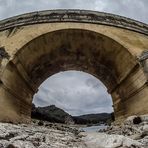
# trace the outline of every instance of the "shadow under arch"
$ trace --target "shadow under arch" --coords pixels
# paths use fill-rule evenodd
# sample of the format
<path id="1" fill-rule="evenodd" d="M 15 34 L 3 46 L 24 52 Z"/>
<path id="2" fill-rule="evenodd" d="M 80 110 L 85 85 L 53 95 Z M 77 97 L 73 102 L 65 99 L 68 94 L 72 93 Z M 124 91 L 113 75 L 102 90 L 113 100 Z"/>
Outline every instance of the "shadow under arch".
<path id="1" fill-rule="evenodd" d="M 90 65 L 98 61 L 101 66 L 102 64 L 102 68 L 105 68 L 108 63 L 108 69 L 109 69 L 114 80 L 113 79 L 114 83 L 116 81 L 120 83 L 122 79 L 122 74 L 121 76 L 120 67 L 125 63 L 119 64 L 121 63 L 115 65 L 116 59 L 117 61 L 120 57 L 120 60 L 125 60 L 123 59 L 129 60 L 127 65 L 131 66 L 132 69 L 137 63 L 136 59 L 132 55 L 127 49 L 117 42 L 109 37 L 108 37 L 104 35 L 93 31 L 78 29 L 63 29 L 61 30 L 53 31 L 42 35 L 30 41 L 17 52 L 12 60 L 13 61 L 20 59 L 19 60 L 27 71 L 28 67 L 29 69 L 28 73 L 35 71 L 33 70 L 34 63 L 36 68 L 37 64 L 42 64 L 43 58 L 45 62 L 48 57 L 51 62 L 51 64 L 54 60 L 52 56 L 55 56 L 57 51 L 57 54 L 66 54 L 61 56 L 70 56 L 74 53 L 77 61 L 79 57 L 85 56 L 91 60 L 92 60 Z M 116 73 L 114 70 L 114 65 L 117 66 L 118 70 Z M 94 73 L 90 73 L 93 75 L 97 77 L 99 76 Z M 85 72 L 89 68 L 82 68 Z M 119 79 L 118 80 L 116 76 L 117 74 L 119 75 Z M 60 70 L 68 70 L 65 68 L 61 69 L 60 67 Z M 29 55 L 34 55 L 30 58 L 29 59 Z M 81 69 L 81 68 L 82 64 L 78 69 L 82 70 Z M 30 78 L 35 78 L 35 75 Z M 31 59 L 31 64 L 29 64 L 30 60 Z M 91 51 L 91 55 L 88 57 L 90 53 Z M 24 66 L 23 63 L 27 63 Z M 84 62 L 88 62 L 87 60 Z M 58 71 L 54 72 L 57 73 Z M 126 73 L 130 71 L 125 72 Z M 115 61 L 114 63 L 112 62 Z M 38 63 L 37 62 L 38 59 Z"/>

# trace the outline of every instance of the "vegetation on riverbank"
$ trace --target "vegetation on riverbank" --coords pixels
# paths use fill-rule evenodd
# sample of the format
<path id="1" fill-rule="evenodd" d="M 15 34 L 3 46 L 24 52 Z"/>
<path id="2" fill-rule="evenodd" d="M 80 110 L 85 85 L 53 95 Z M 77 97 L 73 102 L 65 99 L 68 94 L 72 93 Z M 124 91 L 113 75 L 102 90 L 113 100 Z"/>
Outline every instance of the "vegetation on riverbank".
<path id="1" fill-rule="evenodd" d="M 100 124 L 102 123 L 109 124 L 114 120 L 114 116 L 113 113 L 106 113 L 90 114 L 78 116 L 72 116 L 63 110 L 59 108 L 54 105 L 52 105 L 44 107 L 35 107 L 34 103 L 32 106 L 32 112 L 31 116 L 36 119 L 43 120 L 55 123 L 59 123 L 72 124 L 85 124 L 89 125 L 94 124 Z"/>

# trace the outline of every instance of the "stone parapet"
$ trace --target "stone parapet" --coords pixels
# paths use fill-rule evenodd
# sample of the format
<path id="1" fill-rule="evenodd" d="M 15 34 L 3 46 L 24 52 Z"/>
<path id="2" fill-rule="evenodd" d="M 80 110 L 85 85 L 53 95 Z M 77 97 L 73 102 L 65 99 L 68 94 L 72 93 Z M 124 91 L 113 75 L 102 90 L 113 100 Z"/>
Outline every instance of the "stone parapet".
<path id="1" fill-rule="evenodd" d="M 1 31 L 15 27 L 27 25 L 42 23 L 62 22 L 74 22 L 91 23 L 105 25 L 113 26 L 127 29 L 138 32 L 144 34 L 148 35 L 148 25 L 141 22 L 140 22 L 124 17 L 107 13 L 98 12 L 94 11 L 86 10 L 45 10 L 47 11 L 34 12 L 21 15 L 9 18 L 2 21 L 0 21 L 0 31 Z"/>

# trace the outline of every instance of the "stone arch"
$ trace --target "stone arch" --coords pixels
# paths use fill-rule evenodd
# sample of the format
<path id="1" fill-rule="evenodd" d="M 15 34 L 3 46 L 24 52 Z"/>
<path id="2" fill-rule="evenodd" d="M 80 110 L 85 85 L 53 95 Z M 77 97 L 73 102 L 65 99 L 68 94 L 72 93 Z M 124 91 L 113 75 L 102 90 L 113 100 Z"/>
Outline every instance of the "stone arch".
<path id="1" fill-rule="evenodd" d="M 47 63 L 43 63 L 43 59 L 50 58 L 51 62 L 48 61 L 50 66 L 51 66 L 51 64 L 54 60 L 51 55 L 55 54 L 55 52 L 58 52 L 57 55 L 66 54 L 69 52 L 69 57 L 70 55 L 74 56 L 75 54 L 75 59 L 80 58 L 80 56 L 85 56 L 91 53 L 87 53 L 87 51 L 93 50 L 92 51 L 92 55 L 89 56 L 91 57 L 85 57 L 92 60 L 89 66 L 91 66 L 97 59 L 100 53 L 96 48 L 101 48 L 107 49 L 108 44 L 112 48 L 110 49 L 114 48 L 118 49 L 118 53 L 116 54 L 119 54 L 119 50 L 121 50 L 124 52 L 124 47 L 112 39 L 108 37 L 98 33 L 91 31 L 79 29 L 64 29 L 56 31 L 55 31 L 44 34 L 32 40 L 25 45 L 15 54 L 13 59 L 11 60 L 14 63 L 19 60 L 21 63 L 25 63 L 25 69 L 29 69 L 30 70 L 26 72 L 31 74 L 31 79 L 34 79 L 33 75 L 36 73 L 29 65 L 33 65 L 36 69 L 39 64 L 43 65 L 40 63 L 47 64 Z M 126 54 L 122 53 L 126 57 L 131 61 L 127 64 L 131 63 L 131 68 L 130 66 L 129 70 L 135 66 L 137 62 L 128 50 L 126 50 Z M 115 73 L 116 72 L 113 72 L 107 71 L 110 72 L 112 78 L 111 79 L 112 83 L 119 83 L 116 81 L 120 81 L 122 80 L 118 80 L 114 77 Z M 31 58 L 32 64 L 28 64 L 29 59 L 31 59 L 27 57 L 36 51 L 38 54 Z M 71 66 L 67 69 L 62 68 L 58 67 L 57 69 L 47 76 L 48 76 L 57 72 L 60 70 L 66 70 L 73 68 Z M 104 58 L 104 63 L 109 63 L 115 54 L 113 51 L 109 51 L 113 53 L 108 55 L 110 56 L 110 61 L 106 61 Z M 85 68 L 79 65 L 78 69 L 81 70 L 87 71 L 87 66 L 88 66 L 86 62 Z M 100 69 L 105 70 L 103 66 L 105 65 L 100 63 Z M 95 72 L 91 73 L 99 78 L 99 77 L 96 73 L 98 72 Z M 48 43 L 47 39 L 49 39 L 50 47 L 47 48 Z M 47 45 L 43 47 L 39 47 L 41 45 L 45 45 L 45 44 Z M 70 38 L 67 40 L 62 40 L 66 38 Z M 32 61 L 39 61 L 39 63 L 35 62 L 35 63 Z M 94 45 L 97 41 L 98 43 L 99 44 L 95 45 Z M 84 50 L 84 46 L 88 47 Z M 44 51 L 40 49 L 44 47 Z M 79 41 L 79 39 L 82 39 L 82 42 Z M 28 58 L 27 62 L 24 60 Z M 60 57 L 55 57 L 55 59 L 59 58 Z M 121 72 L 119 68 L 118 66 L 118 68 L 121 74 Z M 84 55 L 85 51 L 86 50 L 86 54 Z M 120 74 L 120 79 L 122 79 L 121 76 Z M 37 46 L 38 48 L 40 50 L 37 50 Z M 96 46 L 100 46 L 101 47 L 96 47 Z M 104 82 L 106 85 L 108 84 Z M 82 51 L 83 48 L 84 51 Z M 111 64 L 110 67 L 112 67 Z M 102 50 L 103 53 L 103 49 Z"/>
<path id="2" fill-rule="evenodd" d="M 0 89 L 1 97 L 1 108 L 5 113 L 0 112 L 0 121 L 25 122 L 30 121 L 30 112 L 33 94 L 37 91 L 38 86 L 48 77 L 60 71 L 69 70 L 80 70 L 92 74 L 103 82 L 108 89 L 108 92 L 112 95 L 116 119 L 119 120 L 133 114 L 143 114 L 148 112 L 147 107 L 148 106 L 147 101 L 147 78 L 143 69 L 136 57 L 138 55 L 144 50 L 147 45 L 147 38 L 140 34 L 135 33 L 135 38 L 132 31 L 131 36 L 133 39 L 124 38 L 128 35 L 126 33 L 131 34 L 126 30 L 106 27 L 103 31 L 94 29 L 97 25 L 84 26 L 84 28 L 78 23 L 61 23 L 62 25 L 58 28 L 54 27 L 49 31 L 45 28 L 40 32 L 36 34 L 31 33 L 30 35 L 24 32 L 26 28 L 34 28 L 34 33 L 36 27 L 39 28 L 45 24 L 39 24 L 38 27 L 34 24 L 29 26 L 26 26 L 17 33 L 17 28 L 12 29 L 11 35 L 7 38 L 8 43 L 4 42 L 8 54 L 11 55 L 9 60 L 3 64 L 1 75 L 1 85 Z M 125 32 L 124 36 L 117 34 Z M 140 109 L 139 104 L 145 106 Z M 2 32 L 2 36 L 7 32 L 7 31 Z M 112 29 L 118 31 L 113 33 Z M 18 39 L 19 35 L 20 35 L 22 39 Z M 138 47 L 135 51 L 133 47 Z M 44 25 L 48 27 L 49 23 Z M 13 50 L 9 50 L 11 46 Z M 94 27 L 92 30 L 90 26 Z M 14 39 L 16 43 L 14 46 Z M 22 38 L 24 34 L 25 38 Z M 141 59 L 143 60 L 143 55 Z"/>

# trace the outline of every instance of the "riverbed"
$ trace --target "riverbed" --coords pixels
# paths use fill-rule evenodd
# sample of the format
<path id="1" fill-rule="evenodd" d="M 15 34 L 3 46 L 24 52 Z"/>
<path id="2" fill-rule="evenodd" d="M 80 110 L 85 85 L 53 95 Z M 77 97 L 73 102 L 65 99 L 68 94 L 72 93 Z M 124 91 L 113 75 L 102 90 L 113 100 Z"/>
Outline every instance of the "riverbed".
<path id="1" fill-rule="evenodd" d="M 136 117 L 129 117 L 129 119 L 125 120 L 122 125 L 113 125 L 109 127 L 105 126 L 106 125 L 101 125 L 86 127 L 78 125 L 70 125 L 58 124 L 34 120 L 31 124 L 18 124 L 4 123 L 0 123 L 0 148 L 16 148 L 14 147 L 21 148 L 120 148 L 126 147 L 129 148 L 133 147 L 140 148 L 147 148 L 148 146 L 148 116 L 140 116 L 141 120 L 141 123 L 137 124 L 133 124 L 133 119 Z M 102 129 L 107 128 L 107 130 L 103 132 L 98 132 L 98 130 Z M 77 129 L 83 129 L 83 132 L 81 132 Z"/>

